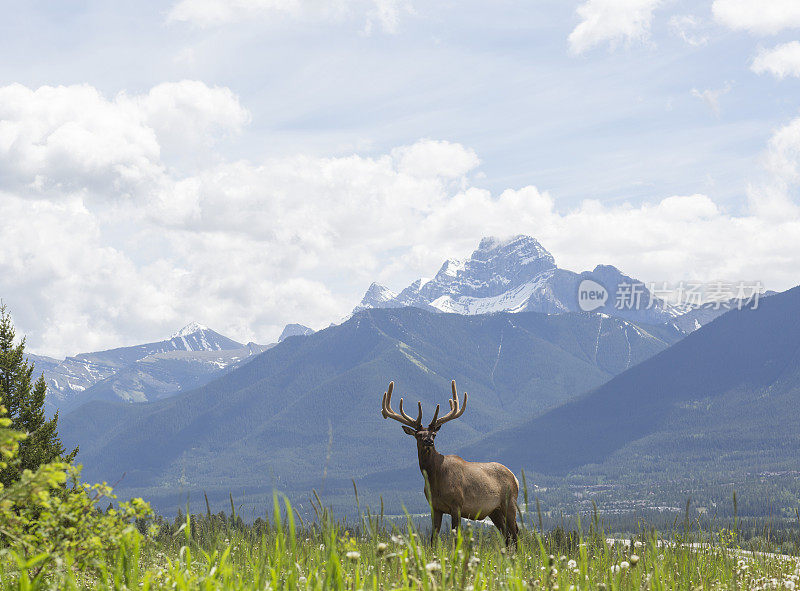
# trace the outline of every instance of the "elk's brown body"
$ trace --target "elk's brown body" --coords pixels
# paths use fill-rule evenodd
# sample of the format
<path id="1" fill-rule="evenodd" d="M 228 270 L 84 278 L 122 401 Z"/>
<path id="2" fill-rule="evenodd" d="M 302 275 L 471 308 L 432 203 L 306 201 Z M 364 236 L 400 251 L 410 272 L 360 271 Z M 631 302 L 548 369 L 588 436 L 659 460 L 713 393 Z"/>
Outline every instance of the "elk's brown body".
<path id="1" fill-rule="evenodd" d="M 423 427 L 421 402 L 418 403 L 419 413 L 415 420 L 404 413 L 402 397 L 398 413 L 391 409 L 392 381 L 383 397 L 382 414 L 384 418 L 392 418 L 402 423 L 404 432 L 414 436 L 417 442 L 419 467 L 426 480 L 425 494 L 431 504 L 433 525 L 432 540 L 437 536 L 444 513 L 450 515 L 453 529 L 458 529 L 462 517 L 475 520 L 489 517 L 505 537 L 507 543 L 516 542 L 517 534 L 516 512 L 519 487 L 517 479 L 507 467 L 495 462 L 483 463 L 469 462 L 455 455 L 444 455 L 435 450 L 434 439 L 441 425 L 462 415 L 466 407 L 467 395 L 465 391 L 463 407 L 459 401 L 454 380 L 452 386 L 453 395 L 449 402 L 451 412 L 438 419 L 439 408 L 438 404 L 428 428 Z"/>

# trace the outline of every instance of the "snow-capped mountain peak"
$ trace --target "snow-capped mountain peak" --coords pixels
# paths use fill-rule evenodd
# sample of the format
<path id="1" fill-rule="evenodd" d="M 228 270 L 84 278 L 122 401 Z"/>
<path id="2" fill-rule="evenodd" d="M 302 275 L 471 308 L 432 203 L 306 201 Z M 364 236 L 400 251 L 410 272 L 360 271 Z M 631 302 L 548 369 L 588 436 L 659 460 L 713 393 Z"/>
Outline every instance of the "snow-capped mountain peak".
<path id="1" fill-rule="evenodd" d="M 245 346 L 197 322 L 191 322 L 172 335 L 169 339 L 90 353 L 82 353 L 46 368 L 45 375 L 48 382 L 49 404 L 58 406 L 69 401 L 115 375 L 126 375 L 125 381 L 116 383 L 114 391 L 125 400 L 138 400 L 135 395 L 119 394 L 124 391 L 129 393 L 138 388 L 165 389 L 172 392 L 174 385 L 181 381 L 187 362 L 194 368 L 187 372 L 192 375 L 208 374 L 208 363 L 214 364 L 214 371 L 221 370 L 233 363 L 264 350 L 261 345 Z M 147 379 L 128 379 L 138 372 L 148 375 Z M 150 368 L 157 368 L 156 374 L 149 374 Z M 168 364 L 164 359 L 172 359 Z M 168 367 L 159 364 L 167 363 Z M 126 373 L 129 369 L 134 373 Z"/>
<path id="2" fill-rule="evenodd" d="M 171 335 L 170 339 L 173 339 L 188 336 L 192 334 L 198 332 L 211 330 L 206 326 L 201 324 L 193 321 L 188 324 L 176 332 Z"/>
<path id="3" fill-rule="evenodd" d="M 572 311 L 581 311 L 578 301 L 578 288 L 583 280 L 590 279 L 603 285 L 608 293 L 608 300 L 596 311 L 626 319 L 651 323 L 661 323 L 672 317 L 663 301 L 652 299 L 642 282 L 626 276 L 613 266 L 599 265 L 592 271 L 579 274 L 556 266 L 554 257 L 534 237 L 517 235 L 509 238 L 484 237 L 467 260 L 450 259 L 445 262 L 431 281 L 415 281 L 396 296 L 381 286 L 373 284 L 355 311 L 371 308 L 390 308 L 412 306 L 435 311 L 465 314 L 532 311 L 554 314 Z M 634 309 L 617 309 L 615 305 L 620 286 L 641 283 L 641 307 Z"/>
<path id="4" fill-rule="evenodd" d="M 356 307 L 355 311 L 374 308 L 397 307 L 393 303 L 398 296 L 392 290 L 374 281 L 369 287 L 359 305 Z"/>
<path id="5" fill-rule="evenodd" d="M 314 329 L 298 323 L 290 323 L 285 326 L 278 340 L 279 343 L 291 336 L 305 336 L 315 333 Z"/>
<path id="6" fill-rule="evenodd" d="M 477 250 L 472 253 L 470 261 L 511 261 L 522 265 L 526 265 L 538 261 L 542 261 L 555 267 L 555 261 L 551 253 L 544 248 L 534 237 L 523 235 L 517 235 L 507 239 L 501 239 L 492 236 L 483 238 L 480 242 Z"/>
<path id="7" fill-rule="evenodd" d="M 199 351 L 215 351 L 241 348 L 243 345 L 230 339 L 203 325 L 196 322 L 191 322 L 171 336 L 167 342 L 167 351 L 171 346 L 172 350 Z"/>

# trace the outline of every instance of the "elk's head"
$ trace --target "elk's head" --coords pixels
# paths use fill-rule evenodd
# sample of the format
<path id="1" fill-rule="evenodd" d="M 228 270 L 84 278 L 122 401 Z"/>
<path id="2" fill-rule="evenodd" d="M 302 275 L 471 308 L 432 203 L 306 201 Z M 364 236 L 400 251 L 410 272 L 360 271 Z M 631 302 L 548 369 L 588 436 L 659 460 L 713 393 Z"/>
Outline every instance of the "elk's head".
<path id="1" fill-rule="evenodd" d="M 438 418 L 440 408 L 437 404 L 432 420 L 428 426 L 424 427 L 422 423 L 422 413 L 421 400 L 418 404 L 418 417 L 414 420 L 403 411 L 403 397 L 399 402 L 399 413 L 394 411 L 391 407 L 391 398 L 393 390 L 393 382 L 389 383 L 388 390 L 383 394 L 382 409 L 382 417 L 391 418 L 400 422 L 405 433 L 414 436 L 419 444 L 425 447 L 433 447 L 436 435 L 443 424 L 459 417 L 463 414 L 466 407 L 467 395 L 465 391 L 463 405 L 461 405 L 458 398 L 455 380 L 451 382 L 452 390 L 452 397 L 449 401 L 450 410 L 444 417 Z"/>

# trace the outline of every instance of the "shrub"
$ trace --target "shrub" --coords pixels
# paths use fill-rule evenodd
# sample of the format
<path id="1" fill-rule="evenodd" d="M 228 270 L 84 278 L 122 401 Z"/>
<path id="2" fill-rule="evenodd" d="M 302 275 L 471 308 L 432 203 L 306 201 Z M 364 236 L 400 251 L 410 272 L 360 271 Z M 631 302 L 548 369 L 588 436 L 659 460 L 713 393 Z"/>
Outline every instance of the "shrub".
<path id="1" fill-rule="evenodd" d="M 80 467 L 63 462 L 50 462 L 41 465 L 35 470 L 23 469 L 19 480 L 7 486 L 0 484 L 0 551 L 21 565 L 35 577 L 40 575 L 48 565 L 72 564 L 81 569 L 101 566 L 109 554 L 128 541 L 137 543 L 139 535 L 134 521 L 148 518 L 152 514 L 149 505 L 140 499 L 134 499 L 103 512 L 99 508 L 99 502 L 116 498 L 107 483 L 91 485 L 79 483 Z M 0 416 L 0 469 L 16 465 L 19 461 L 19 444 L 27 435 L 8 429 L 12 422 L 6 416 Z M 0 406 L 0 415 L 6 410 Z"/>

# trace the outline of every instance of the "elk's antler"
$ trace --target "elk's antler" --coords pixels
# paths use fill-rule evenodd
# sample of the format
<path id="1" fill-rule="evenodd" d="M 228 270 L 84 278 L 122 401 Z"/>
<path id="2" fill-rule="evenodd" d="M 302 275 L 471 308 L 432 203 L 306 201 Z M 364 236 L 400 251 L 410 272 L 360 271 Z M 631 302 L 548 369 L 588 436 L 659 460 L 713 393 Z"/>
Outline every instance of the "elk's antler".
<path id="1" fill-rule="evenodd" d="M 449 421 L 460 417 L 465 411 L 467 400 L 467 393 L 464 391 L 464 397 L 463 406 L 459 404 L 459 402 L 455 380 L 451 381 L 452 393 L 452 398 L 449 400 L 450 410 L 446 415 L 441 418 L 437 419 L 439 409 L 439 405 L 436 407 L 433 418 L 428 428 L 430 429 L 437 428 Z"/>
<path id="2" fill-rule="evenodd" d="M 421 400 L 418 404 L 418 416 L 415 421 L 405 413 L 403 409 L 403 398 L 400 398 L 399 405 L 399 414 L 394 411 L 391 407 L 391 398 L 393 390 L 393 381 L 389 384 L 387 392 L 384 393 L 382 404 L 382 416 L 385 418 L 391 418 L 414 429 L 418 430 L 422 428 L 422 413 Z"/>

